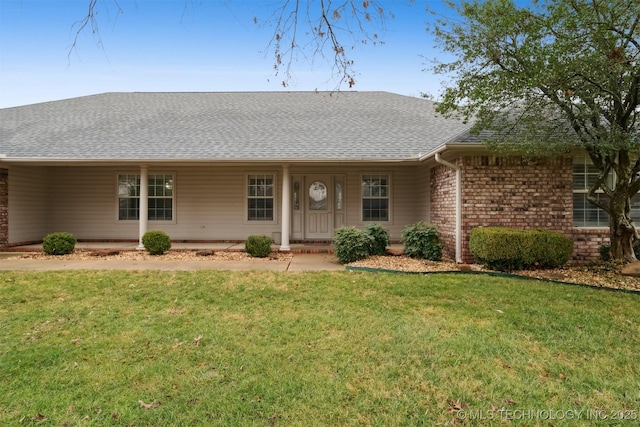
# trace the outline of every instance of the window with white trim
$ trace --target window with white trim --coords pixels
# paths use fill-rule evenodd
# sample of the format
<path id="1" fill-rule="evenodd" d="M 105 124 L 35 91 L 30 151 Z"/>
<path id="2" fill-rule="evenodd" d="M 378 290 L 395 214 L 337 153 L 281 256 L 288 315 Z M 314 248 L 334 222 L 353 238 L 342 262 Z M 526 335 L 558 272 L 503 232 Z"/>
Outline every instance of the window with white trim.
<path id="1" fill-rule="evenodd" d="M 362 221 L 389 221 L 390 191 L 390 184 L 389 175 L 385 174 L 367 174 L 362 176 Z"/>
<path id="2" fill-rule="evenodd" d="M 153 221 L 173 221 L 174 215 L 174 178 L 173 174 L 148 174 L 148 220 Z M 140 175 L 134 174 L 120 174 L 118 177 L 118 220 L 122 221 L 135 220 L 139 220 L 140 214 Z"/>
<path id="3" fill-rule="evenodd" d="M 594 166 L 587 155 L 573 158 L 573 223 L 574 227 L 609 227 L 609 216 L 605 211 L 589 202 L 587 198 L 587 194 L 589 189 L 597 180 L 600 171 Z M 636 222 L 640 222 L 640 194 L 636 194 L 631 199 L 631 217 Z M 613 188 L 615 177 L 612 172 L 607 178 L 607 185 Z M 604 193 L 599 189 L 595 194 L 596 198 L 604 197 Z"/>
<path id="4" fill-rule="evenodd" d="M 173 194 L 174 184 L 173 175 L 169 174 L 149 174 L 148 210 L 148 219 L 152 221 L 173 221 Z"/>
<path id="5" fill-rule="evenodd" d="M 118 175 L 118 220 L 122 221 L 131 220 L 139 220 L 140 176 L 141 175 L 127 174 Z"/>
<path id="6" fill-rule="evenodd" d="M 273 174 L 250 174 L 247 180 L 247 220 L 252 221 L 274 221 L 274 207 L 275 203 L 274 188 L 275 179 Z"/>

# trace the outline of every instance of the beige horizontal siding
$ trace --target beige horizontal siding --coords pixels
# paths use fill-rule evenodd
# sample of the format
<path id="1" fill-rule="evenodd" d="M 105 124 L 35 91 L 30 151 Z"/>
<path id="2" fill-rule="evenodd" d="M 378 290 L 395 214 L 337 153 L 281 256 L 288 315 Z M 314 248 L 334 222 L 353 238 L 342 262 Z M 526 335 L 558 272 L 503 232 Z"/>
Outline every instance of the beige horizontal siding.
<path id="1" fill-rule="evenodd" d="M 149 173 L 175 173 L 175 216 L 172 222 L 149 222 L 148 229 L 165 230 L 173 240 L 242 240 L 252 234 L 265 234 L 270 236 L 280 231 L 282 171 L 279 167 L 226 167 L 181 166 L 177 167 L 149 167 Z M 117 220 L 117 174 L 122 173 L 139 174 L 139 167 L 122 167 L 80 167 L 22 168 L 16 172 L 15 181 L 10 178 L 10 235 L 11 241 L 36 240 L 53 231 L 65 231 L 73 233 L 78 239 L 138 239 L 138 221 L 124 222 Z M 292 176 L 329 175 L 345 177 L 345 224 L 361 227 L 368 225 L 361 220 L 361 176 L 366 173 L 389 174 L 391 178 L 391 221 L 381 224 L 389 229 L 393 240 L 398 240 L 404 226 L 428 217 L 428 173 L 419 166 L 378 165 L 357 167 L 342 165 L 328 167 L 297 165 L 290 169 Z M 273 173 L 276 177 L 275 222 L 246 222 L 246 176 L 250 173 Z"/>
<path id="2" fill-rule="evenodd" d="M 123 239 L 131 236 L 114 227 L 116 216 L 116 171 L 108 168 L 88 168 L 68 167 L 66 168 L 55 168 L 52 177 L 53 185 L 52 198 L 54 205 L 52 212 L 52 224 L 53 228 L 74 234 L 76 238 L 87 239 L 101 239 L 105 234 L 115 239 Z M 131 230 L 137 230 L 137 225 L 131 227 Z"/>
<path id="3" fill-rule="evenodd" d="M 361 180 L 363 174 L 389 174 L 391 181 L 391 204 L 390 221 L 379 223 L 389 230 L 391 240 L 399 240 L 404 227 L 421 219 L 418 213 L 416 203 L 419 199 L 418 195 L 427 190 L 428 182 L 419 179 L 417 167 L 386 166 L 382 165 L 374 167 L 363 167 L 349 168 L 347 176 L 347 226 L 365 227 L 369 222 L 362 221 Z"/>
<path id="4" fill-rule="evenodd" d="M 275 169 L 256 170 L 241 168 L 150 168 L 148 173 L 175 173 L 174 191 L 175 217 L 172 222 L 150 221 L 147 228 L 166 231 L 175 240 L 241 240 L 252 234 L 271 234 L 279 229 L 279 223 L 255 223 L 249 224 L 245 221 L 246 173 L 267 172 L 278 173 Z M 52 216 L 52 227 L 73 233 L 78 239 L 138 239 L 138 221 L 125 222 L 117 220 L 117 176 L 122 173 L 137 174 L 139 169 L 110 168 L 58 168 L 53 175 L 54 186 L 53 197 L 56 201 Z M 275 202 L 279 203 L 279 192 Z"/>
<path id="5" fill-rule="evenodd" d="M 176 220 L 174 224 L 150 223 L 153 227 L 165 231 L 174 239 L 197 240 L 242 240 L 253 234 L 266 234 L 271 236 L 274 231 L 280 231 L 278 222 L 271 223 L 257 222 L 249 224 L 246 220 L 246 174 L 251 173 L 273 173 L 277 178 L 276 212 L 278 212 L 280 198 L 279 189 L 280 183 L 278 171 L 272 168 L 257 169 L 235 168 L 177 168 L 171 171 L 176 172 Z"/>
<path id="6" fill-rule="evenodd" d="M 416 193 L 415 204 L 416 202 L 415 211 L 416 219 L 428 223 L 430 222 L 430 168 L 423 164 L 421 164 L 416 171 L 416 183 L 419 184 L 415 187 Z"/>
<path id="7" fill-rule="evenodd" d="M 14 243 L 40 240 L 50 231 L 49 224 L 51 211 L 50 198 L 50 174 L 48 168 L 32 168 L 21 166 L 12 166 L 9 170 L 9 209 L 8 244 Z"/>

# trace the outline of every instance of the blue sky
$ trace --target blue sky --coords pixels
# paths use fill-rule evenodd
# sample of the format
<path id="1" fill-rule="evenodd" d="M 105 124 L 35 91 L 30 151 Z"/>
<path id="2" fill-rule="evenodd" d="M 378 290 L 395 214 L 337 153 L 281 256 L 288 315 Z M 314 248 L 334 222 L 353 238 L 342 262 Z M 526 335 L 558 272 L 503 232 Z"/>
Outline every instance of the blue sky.
<path id="1" fill-rule="evenodd" d="M 115 0 L 98 0 L 99 38 L 88 29 L 82 33 L 74 50 L 68 55 L 75 33 L 73 24 L 85 16 L 89 0 L 0 0 L 0 108 L 114 91 L 229 91 L 334 90 L 337 84 L 328 65 L 317 59 L 313 64 L 300 58 L 293 65 L 293 78 L 286 89 L 281 86 L 282 76 L 274 76 L 273 55 L 268 46 L 273 29 L 253 23 L 253 18 L 265 22 L 279 0 L 116 0 L 123 12 L 118 14 Z M 385 30 L 381 35 L 384 45 L 358 45 L 350 57 L 355 60 L 356 84 L 353 89 L 361 91 L 379 90 L 414 96 L 424 92 L 438 95 L 442 78 L 423 71 L 430 59 L 438 55 L 426 30 L 426 22 L 434 18 L 425 11 L 425 0 L 379 1 L 395 18 L 386 20 Z"/>

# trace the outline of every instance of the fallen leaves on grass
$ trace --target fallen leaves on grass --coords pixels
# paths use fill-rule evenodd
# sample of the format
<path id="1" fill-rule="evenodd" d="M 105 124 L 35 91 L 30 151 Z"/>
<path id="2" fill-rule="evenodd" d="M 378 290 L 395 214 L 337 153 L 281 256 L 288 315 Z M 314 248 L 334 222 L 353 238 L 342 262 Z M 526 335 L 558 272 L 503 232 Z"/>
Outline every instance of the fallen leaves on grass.
<path id="1" fill-rule="evenodd" d="M 156 408 L 160 406 L 158 402 L 155 400 L 150 403 L 145 403 L 144 401 L 140 400 L 137 402 L 139 403 L 141 408 L 148 409 L 152 409 Z"/>
<path id="2" fill-rule="evenodd" d="M 450 400 L 448 403 L 451 412 L 456 412 L 464 410 L 464 406 L 465 408 L 467 406 L 459 401 L 461 400 L 455 400 L 457 401 Z"/>

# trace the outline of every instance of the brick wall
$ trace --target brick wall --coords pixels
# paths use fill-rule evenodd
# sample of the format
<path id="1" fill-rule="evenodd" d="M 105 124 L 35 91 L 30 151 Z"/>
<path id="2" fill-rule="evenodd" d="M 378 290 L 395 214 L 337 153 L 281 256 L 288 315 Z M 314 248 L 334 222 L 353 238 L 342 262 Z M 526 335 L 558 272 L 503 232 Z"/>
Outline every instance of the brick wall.
<path id="1" fill-rule="evenodd" d="M 437 227 L 440 234 L 445 243 L 445 247 L 442 255 L 451 259 L 455 259 L 455 230 L 456 176 L 455 171 L 444 166 L 437 166 L 431 169 L 430 181 L 431 185 L 430 200 L 430 222 Z M 455 163 L 461 167 L 461 159 Z"/>
<path id="2" fill-rule="evenodd" d="M 481 226 L 496 226 L 527 229 L 536 228 L 560 231 L 574 240 L 574 261 L 581 261 L 598 257 L 598 247 L 608 240 L 608 229 L 573 229 L 572 159 L 568 157 L 533 163 L 518 157 L 464 156 L 457 159 L 454 163 L 462 168 L 462 228 L 463 234 L 462 257 L 464 262 L 474 262 L 468 247 L 468 238 L 472 229 Z M 444 253 L 448 257 L 455 258 L 455 172 L 443 166 L 435 166 L 431 173 L 431 222 L 438 227 L 446 245 Z"/>
<path id="3" fill-rule="evenodd" d="M 9 219 L 8 214 L 8 169 L 0 169 L 0 247 L 4 247 L 7 246 L 8 240 L 8 223 Z"/>
<path id="4" fill-rule="evenodd" d="M 602 244 L 610 242 L 610 233 L 608 228 L 604 229 L 574 229 L 571 236 L 574 241 L 574 248 L 573 261 L 577 263 L 599 258 L 599 248 Z"/>

